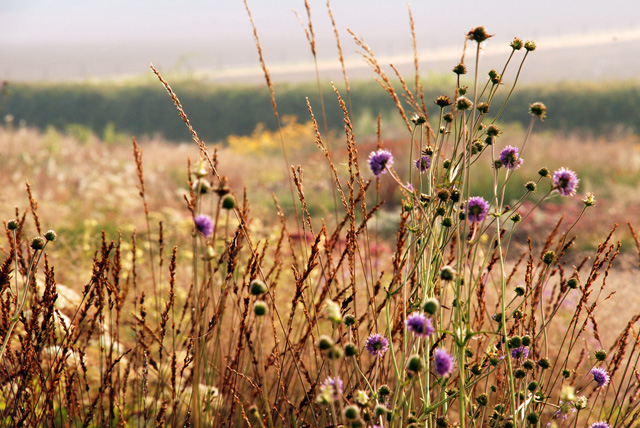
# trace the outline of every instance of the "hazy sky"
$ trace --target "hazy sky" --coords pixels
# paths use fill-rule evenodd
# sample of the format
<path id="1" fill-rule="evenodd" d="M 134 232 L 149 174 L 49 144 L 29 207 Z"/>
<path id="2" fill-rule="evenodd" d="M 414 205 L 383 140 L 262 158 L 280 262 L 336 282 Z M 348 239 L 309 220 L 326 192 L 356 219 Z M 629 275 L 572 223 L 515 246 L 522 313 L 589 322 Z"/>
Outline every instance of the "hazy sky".
<path id="1" fill-rule="evenodd" d="M 190 70 L 217 69 L 257 64 L 250 24 L 242 0 L 0 0 L 0 78 L 17 80 L 80 78 L 120 74 L 142 74 L 151 61 L 168 68 L 182 66 Z M 414 0 L 411 5 L 416 23 L 419 49 L 429 51 L 444 47 L 460 47 L 465 33 L 474 26 L 483 25 L 496 36 L 491 42 L 498 43 L 511 40 L 515 35 L 524 39 L 549 40 L 577 33 L 605 32 L 614 39 L 618 33 L 640 28 L 636 18 L 640 15 L 640 0 L 579 0 L 499 1 L 495 0 L 421 1 Z M 378 55 L 402 54 L 410 50 L 407 3 L 401 0 L 333 0 L 331 5 L 340 31 L 346 57 L 355 56 L 356 48 L 345 29 L 350 28 L 365 39 Z M 291 9 L 296 9 L 306 22 L 304 0 L 248 0 L 262 41 L 267 61 L 271 64 L 308 61 L 310 57 L 303 30 Z M 326 0 L 311 0 L 312 16 L 320 57 L 336 58 L 335 43 L 327 14 Z"/>

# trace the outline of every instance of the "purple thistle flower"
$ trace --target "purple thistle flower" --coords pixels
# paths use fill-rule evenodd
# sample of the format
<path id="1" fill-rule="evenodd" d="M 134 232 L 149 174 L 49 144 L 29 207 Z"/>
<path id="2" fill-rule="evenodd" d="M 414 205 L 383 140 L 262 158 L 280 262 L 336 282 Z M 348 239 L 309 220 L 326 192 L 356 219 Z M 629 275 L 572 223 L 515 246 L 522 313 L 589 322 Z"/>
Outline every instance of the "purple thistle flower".
<path id="1" fill-rule="evenodd" d="M 211 236 L 213 232 L 213 221 L 209 216 L 205 215 L 198 215 L 193 219 L 197 229 L 207 238 Z"/>
<path id="2" fill-rule="evenodd" d="M 422 157 L 416 160 L 415 162 L 415 166 L 421 173 L 425 173 L 430 167 L 431 163 L 431 159 L 430 156 L 422 156 Z"/>
<path id="3" fill-rule="evenodd" d="M 499 156 L 499 160 L 504 167 L 510 170 L 514 170 L 521 166 L 524 160 L 520 158 L 518 148 L 508 145 L 501 152 Z"/>
<path id="4" fill-rule="evenodd" d="M 468 199 L 467 206 L 467 219 L 473 223 L 478 223 L 484 220 L 488 211 L 489 207 L 488 202 L 484 198 L 476 196 Z"/>
<path id="5" fill-rule="evenodd" d="M 577 177 L 576 173 L 573 171 L 563 167 L 554 172 L 553 179 L 553 183 L 554 189 L 557 189 L 561 196 L 573 196 L 576 192 L 577 187 L 580 180 Z"/>
<path id="6" fill-rule="evenodd" d="M 375 152 L 371 152 L 369 156 L 369 165 L 374 175 L 378 177 L 385 172 L 387 167 L 393 164 L 393 156 L 389 150 L 380 149 Z"/>
<path id="7" fill-rule="evenodd" d="M 454 360 L 452 356 L 443 348 L 437 348 L 434 352 L 435 368 L 436 374 L 441 377 L 448 377 L 453 370 L 454 364 Z"/>
<path id="8" fill-rule="evenodd" d="M 593 378 L 597 384 L 599 388 L 601 388 L 605 386 L 609 383 L 610 379 L 610 377 L 606 370 L 599 368 L 596 367 L 592 368 L 590 372 L 593 376 Z"/>
<path id="9" fill-rule="evenodd" d="M 335 402 L 339 399 L 343 392 L 343 381 L 338 377 L 333 378 L 331 377 L 327 377 L 320 388 L 325 389 L 330 389 L 330 396 Z"/>
<path id="10" fill-rule="evenodd" d="M 427 318 L 425 314 L 421 312 L 414 312 L 408 316 L 406 320 L 407 329 L 412 332 L 415 336 L 420 337 L 427 337 L 435 333 L 435 328 L 433 327 L 431 319 Z"/>
<path id="11" fill-rule="evenodd" d="M 590 428 L 610 428 L 610 426 L 607 422 L 601 421 L 600 422 L 596 422 L 592 424 Z"/>
<path id="12" fill-rule="evenodd" d="M 524 346 L 520 346 L 520 347 L 512 349 L 511 354 L 511 358 L 516 359 L 525 359 L 529 356 L 529 352 L 528 348 Z"/>
<path id="13" fill-rule="evenodd" d="M 388 340 L 381 335 L 376 333 L 369 336 L 365 343 L 365 347 L 370 354 L 375 357 L 382 357 L 386 353 L 389 348 L 389 344 Z"/>

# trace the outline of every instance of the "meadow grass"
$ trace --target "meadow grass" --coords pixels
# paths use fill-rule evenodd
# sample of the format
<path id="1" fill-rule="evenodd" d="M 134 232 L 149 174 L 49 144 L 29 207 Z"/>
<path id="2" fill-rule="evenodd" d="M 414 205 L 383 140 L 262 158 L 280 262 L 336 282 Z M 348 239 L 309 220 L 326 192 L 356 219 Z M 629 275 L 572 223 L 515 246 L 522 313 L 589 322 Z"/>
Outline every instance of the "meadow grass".
<path id="1" fill-rule="evenodd" d="M 254 33 L 277 127 L 276 133 L 258 129 L 252 139 L 264 138 L 269 151 L 245 150 L 251 140 L 231 139 L 229 149 L 210 148 L 200 139 L 171 84 L 152 66 L 195 144 L 189 149 L 133 140 L 133 149 L 105 145 L 71 129 L 64 135 L 5 127 L 0 140 L 9 149 L 0 179 L 11 189 L 18 189 L 27 174 L 26 194 L 13 190 L 2 203 L 26 207 L 5 214 L 4 262 L 0 265 L 1 423 L 6 426 L 333 426 L 423 427 L 635 426 L 639 417 L 637 368 L 640 343 L 632 289 L 617 297 L 612 291 L 621 244 L 613 214 L 595 216 L 607 228 L 588 256 L 583 250 L 592 244 L 595 227 L 579 228 L 600 204 L 622 211 L 637 202 L 632 179 L 637 166 L 636 140 L 629 136 L 611 144 L 534 131 L 546 113 L 543 103 L 532 102 L 530 127 L 520 131 L 497 126 L 487 113 L 508 110 L 506 102 L 493 104 L 497 91 L 514 91 L 502 78 L 535 51 L 535 44 L 515 39 L 505 50 L 505 69 L 483 74 L 478 61 L 481 43 L 492 41 L 481 26 L 465 36 L 467 54 L 455 68 L 457 84 L 435 100 L 439 113 L 429 118 L 416 56 L 414 79 L 409 83 L 398 74 L 402 89 L 399 93 L 367 44 L 353 34 L 382 87 L 397 107 L 405 137 L 383 138 L 384 123 L 377 121 L 377 136 L 360 139 L 353 124 L 350 88 L 315 106 L 307 101 L 309 124 L 284 123 L 278 112 L 277 99 L 254 25 Z M 343 111 L 344 135 L 329 132 L 321 110 L 331 101 Z M 631 223 L 625 239 L 633 254 L 622 258 L 628 272 L 637 269 L 640 243 Z M 315 56 L 310 4 L 305 2 L 308 22 L 300 18 Z M 616 316 L 611 316 L 611 300 L 625 298 Z M 474 77 L 468 88 L 460 81 L 465 72 Z M 613 183 L 607 177 L 615 168 L 620 178 Z"/>

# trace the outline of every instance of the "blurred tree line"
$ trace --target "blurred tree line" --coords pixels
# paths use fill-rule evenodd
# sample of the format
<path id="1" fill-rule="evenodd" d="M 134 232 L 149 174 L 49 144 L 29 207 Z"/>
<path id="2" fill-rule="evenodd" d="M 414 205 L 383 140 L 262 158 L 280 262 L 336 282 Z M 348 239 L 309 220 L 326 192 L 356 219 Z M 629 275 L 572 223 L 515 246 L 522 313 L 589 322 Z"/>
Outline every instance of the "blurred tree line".
<path id="1" fill-rule="evenodd" d="M 2 115 L 13 115 L 15 121 L 43 129 L 51 126 L 62 130 L 73 124 L 87 126 L 98 136 L 108 132 L 119 132 L 139 136 L 156 134 L 172 141 L 188 141 L 189 135 L 166 92 L 158 82 L 147 80 L 122 83 L 112 82 L 9 84 L 11 95 L 2 98 Z M 590 83 L 589 82 L 519 86 L 513 94 L 499 121 L 504 122 L 529 123 L 528 105 L 539 100 L 547 105 L 548 113 L 543 128 L 571 132 L 575 131 L 597 135 L 611 134 L 612 130 L 639 133 L 640 82 Z M 263 86 L 222 86 L 204 82 L 182 80 L 172 84 L 198 134 L 204 141 L 220 141 L 231 135 L 250 136 L 260 123 L 267 129 L 276 129 L 268 89 Z M 397 124 L 398 116 L 391 98 L 374 82 L 352 82 L 350 91 L 352 114 L 356 122 L 361 118 L 375 118 L 380 112 L 384 124 L 391 121 Z M 309 98 L 318 122 L 322 125 L 320 100 L 315 83 L 301 84 L 278 84 L 275 89 L 279 116 L 295 116 L 300 124 L 309 120 L 305 97 Z M 323 91 L 327 122 L 330 129 L 339 130 L 343 128 L 343 117 L 332 88 L 327 84 Z M 443 93 L 440 88 L 452 88 L 445 78 L 429 78 L 424 81 L 425 98 L 432 115 L 436 113 L 435 105 L 431 101 Z M 501 102 L 508 92 L 507 86 L 497 96 Z M 338 87 L 343 98 L 348 99 L 344 87 Z"/>

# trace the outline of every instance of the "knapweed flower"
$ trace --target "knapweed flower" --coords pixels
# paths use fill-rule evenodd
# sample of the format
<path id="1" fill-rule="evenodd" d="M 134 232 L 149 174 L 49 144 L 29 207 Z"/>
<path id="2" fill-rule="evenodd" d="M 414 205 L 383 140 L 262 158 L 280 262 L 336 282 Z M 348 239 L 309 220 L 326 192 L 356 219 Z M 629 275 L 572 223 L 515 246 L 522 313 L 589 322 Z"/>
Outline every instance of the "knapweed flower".
<path id="1" fill-rule="evenodd" d="M 508 145 L 500 152 L 499 159 L 502 165 L 509 170 L 514 170 L 521 166 L 524 160 L 520 158 L 518 148 Z"/>
<path id="2" fill-rule="evenodd" d="M 343 392 L 343 381 L 338 377 L 327 377 L 320 387 L 320 392 L 316 400 L 321 403 L 328 403 L 339 400 L 339 399 Z"/>
<path id="3" fill-rule="evenodd" d="M 524 346 L 520 346 L 511 350 L 511 358 L 516 359 L 525 359 L 529 356 L 529 352 L 528 348 Z"/>
<path id="4" fill-rule="evenodd" d="M 431 157 L 429 156 L 422 156 L 422 157 L 416 160 L 415 163 L 416 168 L 422 173 L 424 173 L 430 168 L 431 162 Z"/>
<path id="5" fill-rule="evenodd" d="M 594 381 L 597 383 L 598 387 L 602 388 L 608 384 L 610 380 L 610 377 L 606 370 L 599 368 L 595 367 L 593 368 L 592 368 L 590 372 L 593 376 Z"/>
<path id="6" fill-rule="evenodd" d="M 366 342 L 365 347 L 370 354 L 375 357 L 382 357 L 386 353 L 389 348 L 389 344 L 388 340 L 381 335 L 376 333 L 369 336 Z"/>
<path id="7" fill-rule="evenodd" d="M 580 180 L 577 177 L 576 173 L 573 171 L 563 167 L 554 172 L 553 179 L 553 185 L 556 190 L 563 196 L 573 196 L 576 192 L 577 187 Z"/>
<path id="8" fill-rule="evenodd" d="M 371 152 L 369 156 L 369 165 L 374 175 L 378 177 L 385 172 L 387 167 L 393 164 L 393 156 L 389 150 L 380 149 L 375 152 Z"/>
<path id="9" fill-rule="evenodd" d="M 427 337 L 435 333 L 435 329 L 432 324 L 431 319 L 427 318 L 425 314 L 421 312 L 414 312 L 408 316 L 406 320 L 407 329 L 412 332 L 415 336 L 422 337 Z"/>
<path id="10" fill-rule="evenodd" d="M 484 220 L 488 211 L 489 207 L 488 202 L 484 198 L 480 197 L 470 197 L 467 203 L 467 207 L 466 212 L 468 220 L 474 223 L 478 223 Z"/>
<path id="11" fill-rule="evenodd" d="M 448 377 L 453 370 L 454 364 L 454 360 L 452 356 L 443 348 L 437 348 L 434 352 L 435 368 L 436 374 L 441 377 Z"/>
<path id="12" fill-rule="evenodd" d="M 591 425 L 590 428 L 610 428 L 610 426 L 607 422 L 601 421 L 600 422 L 596 422 Z"/>
<path id="13" fill-rule="evenodd" d="M 213 232 L 213 221 L 209 216 L 205 215 L 198 215 L 193 219 L 197 229 L 207 238 L 211 236 Z"/>

